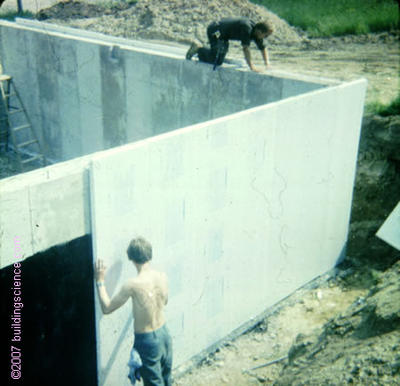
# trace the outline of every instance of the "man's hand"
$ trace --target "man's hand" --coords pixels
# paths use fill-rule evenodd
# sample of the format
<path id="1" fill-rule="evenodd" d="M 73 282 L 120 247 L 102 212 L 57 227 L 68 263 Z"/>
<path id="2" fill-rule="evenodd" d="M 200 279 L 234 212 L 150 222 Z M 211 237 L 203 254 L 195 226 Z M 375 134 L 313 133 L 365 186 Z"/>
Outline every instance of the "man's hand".
<path id="1" fill-rule="evenodd" d="M 98 259 L 95 263 L 95 277 L 96 281 L 104 281 L 105 277 L 106 268 L 102 260 L 100 259 Z"/>
<path id="2" fill-rule="evenodd" d="M 95 268 L 95 276 L 97 283 L 97 288 L 101 307 L 104 314 L 108 314 L 112 312 L 120 307 L 127 301 L 131 294 L 130 288 L 126 285 L 122 286 L 121 290 L 110 300 L 109 296 L 105 287 L 104 282 L 106 268 L 102 260 L 98 259 L 95 263 L 94 270 Z"/>

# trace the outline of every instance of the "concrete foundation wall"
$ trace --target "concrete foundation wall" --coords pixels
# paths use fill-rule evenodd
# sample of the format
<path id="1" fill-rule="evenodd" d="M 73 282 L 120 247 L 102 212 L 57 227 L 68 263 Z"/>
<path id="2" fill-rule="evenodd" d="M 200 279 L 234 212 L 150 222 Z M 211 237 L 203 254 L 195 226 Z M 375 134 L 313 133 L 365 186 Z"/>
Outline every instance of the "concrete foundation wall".
<path id="1" fill-rule="evenodd" d="M 47 248 L 92 233 L 94 258 L 103 258 L 110 268 L 105 283 L 110 294 L 115 294 L 125 278 L 136 273 L 124 254 L 129 240 L 136 235 L 143 235 L 153 244 L 155 266 L 167 271 L 170 282 L 170 298 L 166 316 L 175 342 L 175 367 L 210 346 L 308 281 L 330 269 L 343 255 L 346 243 L 366 81 L 361 80 L 328 87 L 326 83 L 248 73 L 229 68 L 213 72 L 210 66 L 186 61 L 172 54 L 154 55 L 137 48 L 123 47 L 109 51 L 112 44 L 50 32 L 46 34 L 31 27 L 0 23 L 1 54 L 5 71 L 16 70 L 12 76 L 34 86 L 17 85 L 38 104 L 30 103 L 31 113 L 41 125 L 42 132 L 61 159 L 134 140 L 139 141 L 0 181 L 0 267 L 15 263 L 15 236 L 18 241 L 18 252 L 27 257 Z M 132 321 L 129 304 L 109 316 L 102 316 L 96 304 L 97 360 L 100 385 L 128 384 L 126 363 L 132 342 Z M 31 46 L 43 53 L 53 55 L 51 60 L 37 57 Z M 27 67 L 19 67 L 18 56 Z M 57 68 L 49 67 L 52 60 Z"/>
<path id="2" fill-rule="evenodd" d="M 11 289 L 16 287 L 15 266 L 11 265 L 0 270 L 0 322 L 1 334 L 0 355 L 5 360 L 10 354 L 10 344 L 21 349 L 23 361 L 22 371 L 23 385 L 48 385 L 50 379 L 57 379 L 56 384 L 60 386 L 82 385 L 89 386 L 97 386 L 96 345 L 94 295 L 93 282 L 87 279 L 93 276 L 91 236 L 84 236 L 70 242 L 47 249 L 23 260 L 19 267 L 21 280 L 17 299 Z M 23 305 L 20 319 L 13 319 L 13 329 L 10 322 L 14 313 L 16 299 Z M 0 385 L 12 385 L 9 371 L 0 371 Z M 21 250 L 24 246 L 24 239 L 19 239 Z M 21 336 L 20 342 L 15 336 Z M 20 262 L 18 258 L 14 262 Z"/>
<path id="3" fill-rule="evenodd" d="M 90 155 L 75 160 L 69 161 L 5 179 L 0 180 L 0 269 L 15 262 L 15 252 L 14 238 L 18 239 L 21 245 L 19 253 L 24 259 L 50 247 L 75 239 L 91 232 L 89 192 L 89 178 L 87 168 L 90 161 Z"/>
<path id="4" fill-rule="evenodd" d="M 160 53 L 156 45 L 152 52 L 149 44 L 131 46 L 129 41 L 124 39 L 108 38 L 103 35 L 81 31 L 66 34 L 73 29 L 22 21 L 20 23 L 0 22 L 0 56 L 4 72 L 12 76 L 26 106 L 34 127 L 43 145 L 48 158 L 59 161 L 66 160 L 152 136 L 186 126 L 320 88 L 326 85 L 320 81 L 296 79 L 285 75 L 267 76 L 245 71 L 236 71 L 231 68 L 214 71 L 210 65 L 185 61 L 183 52 L 173 51 Z"/>
<path id="5" fill-rule="evenodd" d="M 92 232 L 95 256 L 104 258 L 110 269 L 106 284 L 110 293 L 114 294 L 125 277 L 135 272 L 125 257 L 126 244 L 134 234 L 144 235 L 154 244 L 154 265 L 167 271 L 170 279 L 170 300 L 167 313 L 168 321 L 175 343 L 175 366 L 180 364 L 290 293 L 301 285 L 332 267 L 342 255 L 346 242 L 358 140 L 366 81 L 357 81 L 253 109 L 132 144 L 0 181 L 1 241 L 1 266 L 13 263 L 12 237 L 17 235 L 26 249 L 26 257 L 32 252 Z M 103 317 L 97 308 L 98 356 L 100 384 L 112 385 L 125 374 L 127 353 L 132 343 L 132 322 L 128 305 L 113 315 Z M 92 161 L 91 180 L 92 200 L 89 196 L 88 165 Z M 88 209 L 92 207 L 92 222 Z"/>
<path id="6" fill-rule="evenodd" d="M 353 102 L 362 100 L 365 89 L 365 81 L 318 92 L 236 114 L 132 145 L 123 150 L 116 149 L 95 157 L 92 163 L 92 200 L 94 255 L 105 260 L 110 269 L 105 286 L 115 294 L 120 283 L 136 272 L 125 253 L 129 240 L 135 235 L 141 235 L 151 241 L 155 250 L 154 264 L 168 273 L 170 284 L 168 319 L 176 350 L 175 365 L 179 365 L 312 279 L 334 266 L 343 253 L 346 243 L 359 132 L 362 104 Z M 98 356 L 100 384 L 115 384 L 124 370 L 132 342 L 131 307 L 126 307 L 105 318 L 98 308 Z"/>

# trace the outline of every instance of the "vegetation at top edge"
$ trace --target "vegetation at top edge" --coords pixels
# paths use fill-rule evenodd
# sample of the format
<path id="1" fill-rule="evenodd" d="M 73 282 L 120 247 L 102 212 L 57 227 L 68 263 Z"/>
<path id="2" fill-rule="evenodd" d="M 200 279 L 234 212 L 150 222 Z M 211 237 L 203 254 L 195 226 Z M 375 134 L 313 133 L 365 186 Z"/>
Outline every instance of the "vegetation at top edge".
<path id="1" fill-rule="evenodd" d="M 397 0 L 250 0 L 254 3 L 265 6 L 269 10 L 276 14 L 294 27 L 298 27 L 307 32 L 310 37 L 323 37 L 338 36 L 352 34 L 358 35 L 368 33 L 388 31 L 399 29 L 399 12 Z"/>
<path id="2" fill-rule="evenodd" d="M 29 11 L 23 11 L 22 13 L 18 13 L 18 11 L 11 11 L 13 10 L 2 13 L 0 12 L 0 19 L 8 20 L 10 21 L 14 21 L 17 17 L 21 18 L 34 19 L 34 17 L 35 17 L 33 13 Z"/>
<path id="3" fill-rule="evenodd" d="M 367 105 L 366 108 L 366 112 L 369 113 L 377 114 L 381 116 L 383 116 L 400 115 L 400 92 L 395 99 L 391 102 L 388 104 L 383 104 L 378 102 L 374 102 Z"/>

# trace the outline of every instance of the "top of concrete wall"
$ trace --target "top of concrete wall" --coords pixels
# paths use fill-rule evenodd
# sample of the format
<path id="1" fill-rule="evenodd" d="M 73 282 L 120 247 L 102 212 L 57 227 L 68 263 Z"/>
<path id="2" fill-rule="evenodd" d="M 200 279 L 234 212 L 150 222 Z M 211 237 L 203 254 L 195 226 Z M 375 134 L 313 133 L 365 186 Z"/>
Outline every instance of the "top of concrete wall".
<path id="1" fill-rule="evenodd" d="M 216 71 L 208 64 L 185 60 L 186 47 L 131 40 L 25 19 L 17 19 L 17 22 L 0 22 L 0 56 L 3 70 L 14 78 L 17 87 L 48 160 L 54 162 L 67 160 L 191 125 L 252 108 L 340 84 L 333 80 L 288 73 L 275 70 L 258 73 L 242 68 L 240 64 L 225 64 Z"/>
<path id="2" fill-rule="evenodd" d="M 185 58 L 187 47 L 180 44 L 163 42 L 164 43 L 158 43 L 147 41 L 129 39 L 107 35 L 101 33 L 74 28 L 64 26 L 60 26 L 55 24 L 20 18 L 16 18 L 14 22 L 0 21 L 0 25 L 6 25 L 13 24 L 16 28 L 21 27 L 45 32 L 50 34 L 65 35 L 66 38 L 70 37 L 116 45 L 133 48 L 138 51 L 154 55 L 159 55 L 177 58 Z M 299 74 L 275 69 L 271 69 L 265 72 L 265 75 L 286 79 L 290 79 L 313 83 L 323 84 L 327 86 L 341 84 L 339 80 L 321 77 Z M 230 59 L 228 64 L 224 64 L 223 67 L 234 68 L 238 70 L 248 70 L 247 66 L 244 60 L 234 60 Z"/>

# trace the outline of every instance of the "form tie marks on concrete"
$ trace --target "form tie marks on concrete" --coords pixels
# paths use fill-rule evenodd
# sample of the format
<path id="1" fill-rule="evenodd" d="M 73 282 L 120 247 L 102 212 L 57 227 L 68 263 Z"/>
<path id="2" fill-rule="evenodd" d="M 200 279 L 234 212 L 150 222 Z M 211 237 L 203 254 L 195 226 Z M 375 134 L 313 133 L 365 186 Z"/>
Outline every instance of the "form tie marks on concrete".
<path id="1" fill-rule="evenodd" d="M 30 22 L 16 23 L 0 22 L 0 54 L 4 70 L 12 75 L 28 105 L 38 134 L 47 145 L 47 158 L 62 162 L 43 169 L 0 181 L 1 238 L 0 243 L 1 266 L 12 264 L 12 245 L 6 241 L 17 231 L 28 241 L 27 257 L 43 249 L 92 233 L 94 257 L 104 259 L 110 270 L 105 283 L 112 296 L 126 278 L 136 274 L 125 253 L 130 238 L 141 234 L 153 244 L 155 266 L 166 271 L 170 281 L 170 298 L 167 310 L 167 320 L 174 339 L 175 367 L 183 364 L 317 276 L 332 268 L 345 253 L 360 131 L 366 88 L 366 80 L 342 82 L 275 71 L 260 75 L 225 65 L 214 72 L 208 64 L 184 60 L 184 50 L 160 50 L 154 46 L 82 31 Z M 97 302 L 96 317 L 98 375 L 100 385 L 128 384 L 126 365 L 133 338 L 131 309 L 127 304 L 112 315 L 103 316 Z"/>
<path id="2" fill-rule="evenodd" d="M 386 242 L 393 247 L 400 250 L 400 201 L 385 221 L 378 231 L 376 235 L 381 239 Z"/>

